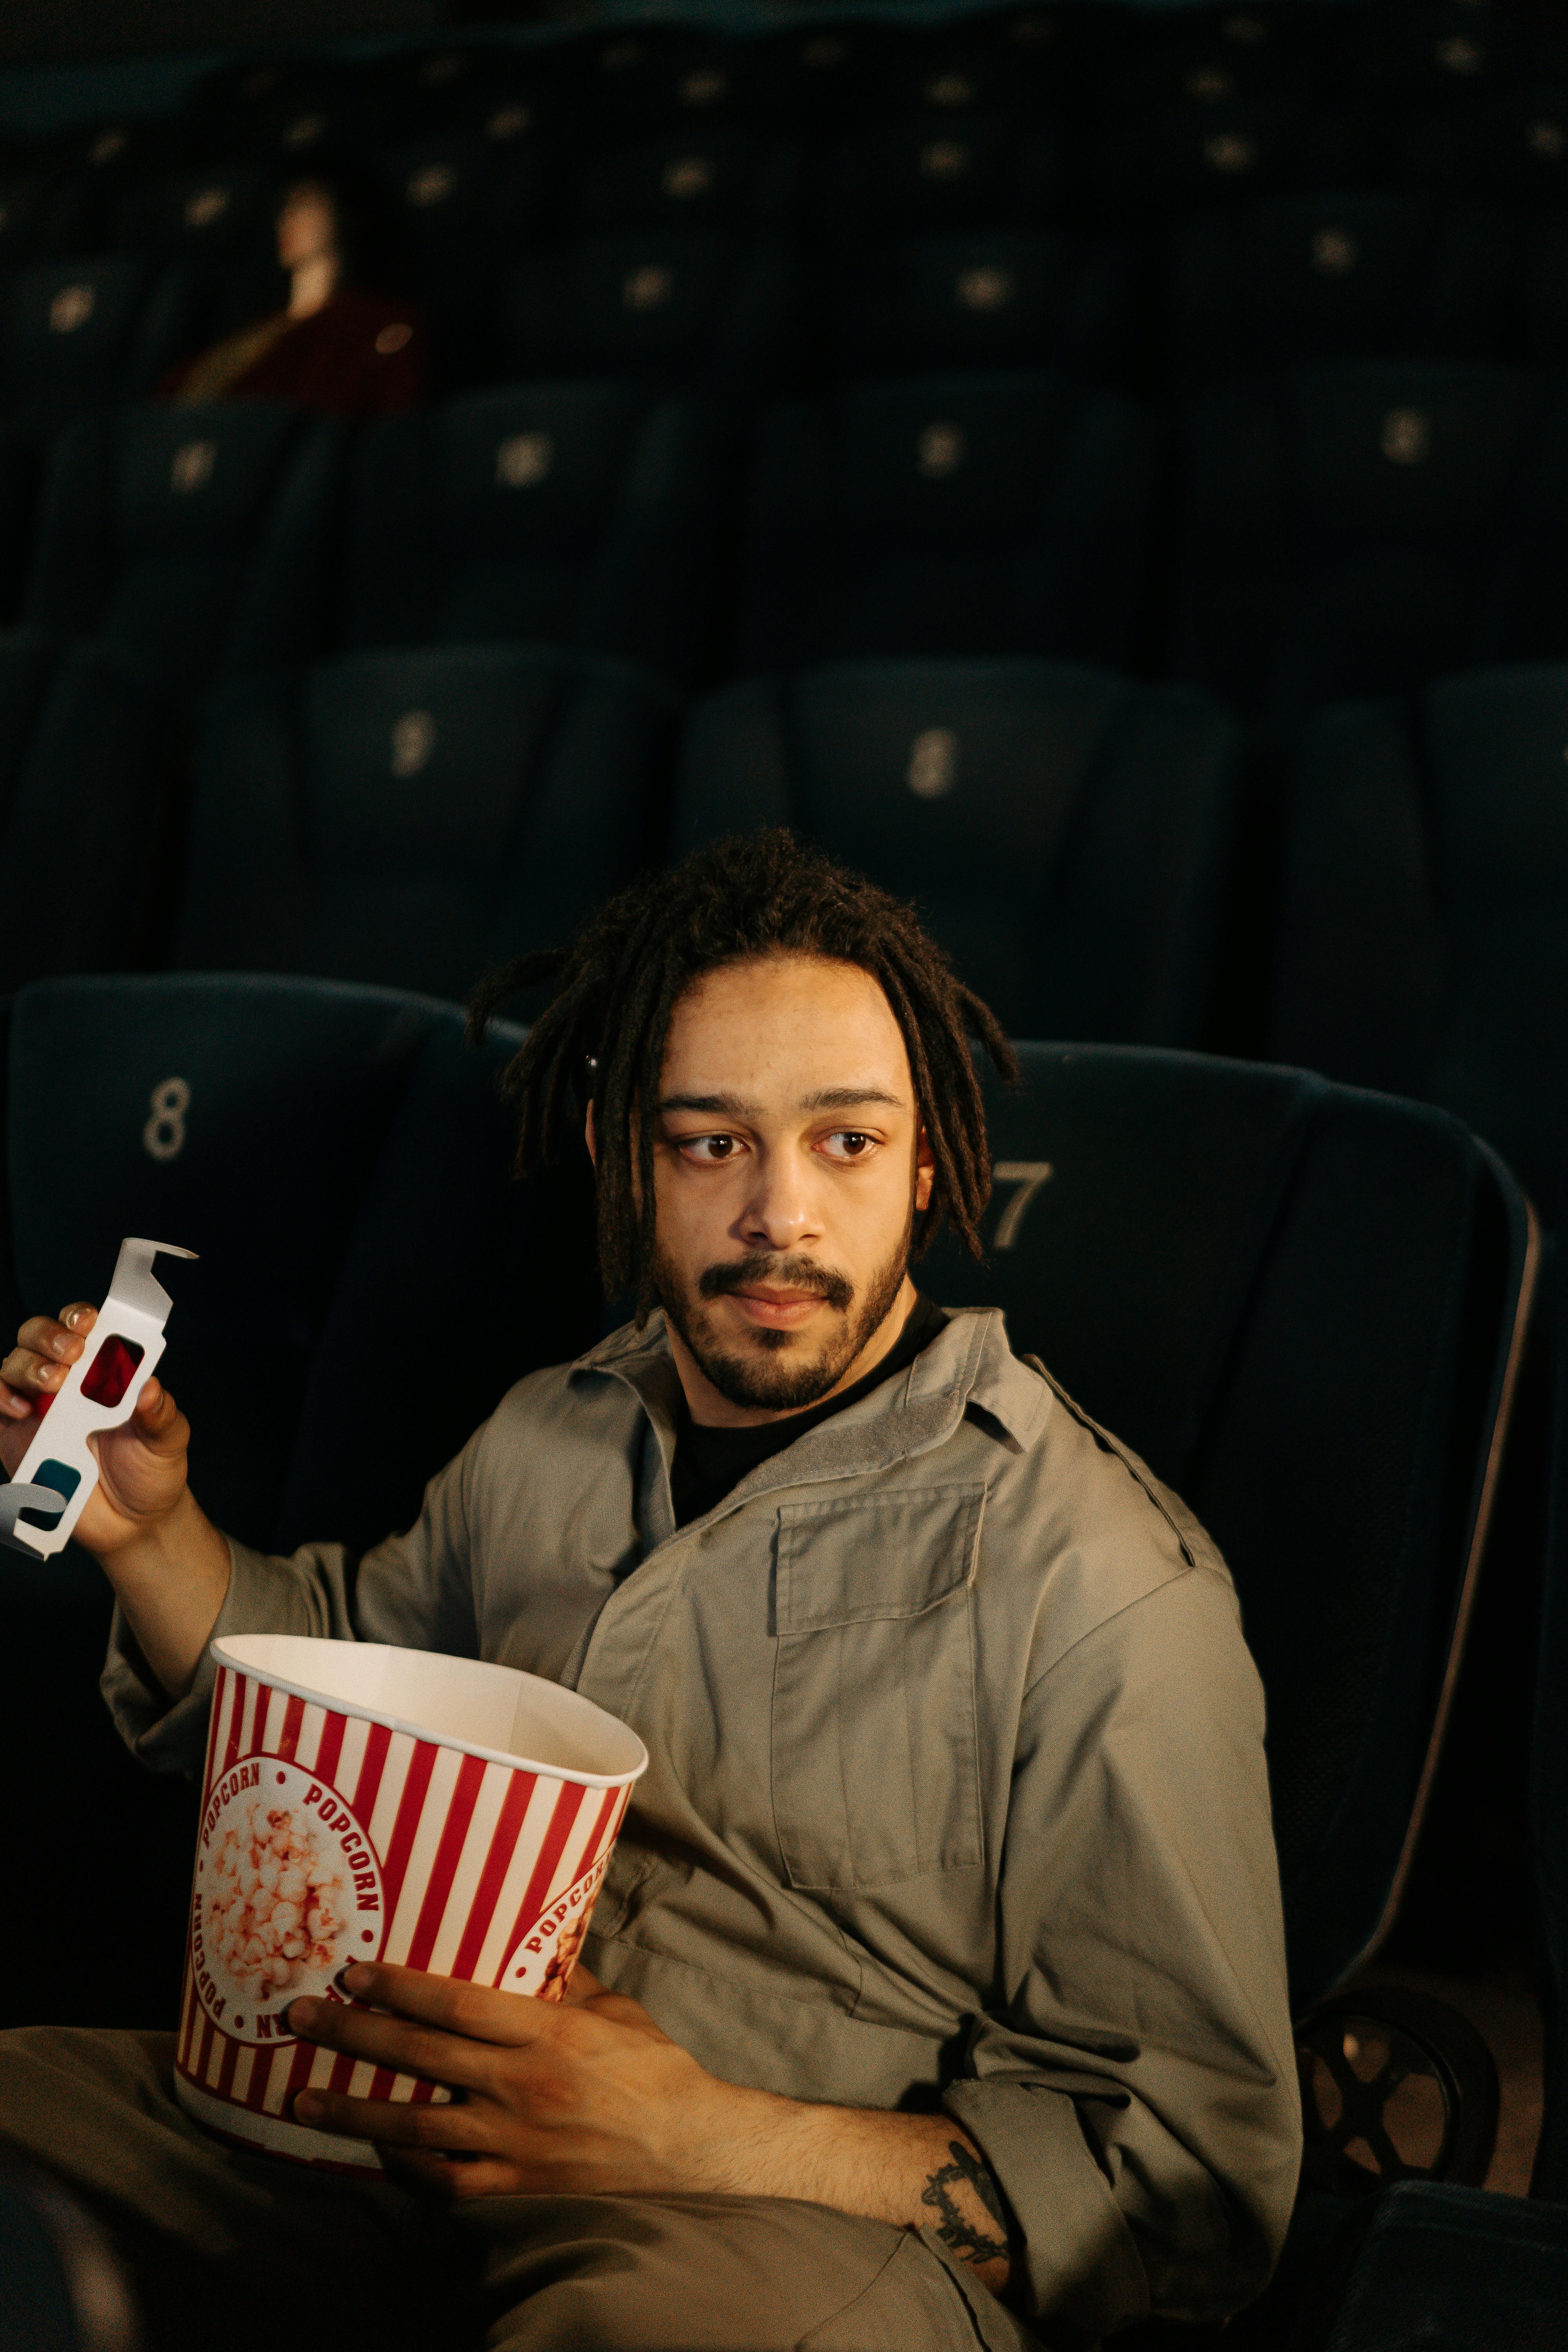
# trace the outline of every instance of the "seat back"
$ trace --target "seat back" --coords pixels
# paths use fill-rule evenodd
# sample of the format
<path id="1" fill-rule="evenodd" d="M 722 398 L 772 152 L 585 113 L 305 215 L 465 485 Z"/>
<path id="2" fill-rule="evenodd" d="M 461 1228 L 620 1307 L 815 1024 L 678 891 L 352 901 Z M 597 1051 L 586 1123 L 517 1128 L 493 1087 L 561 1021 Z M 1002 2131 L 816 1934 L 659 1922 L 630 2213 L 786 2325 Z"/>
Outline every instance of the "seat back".
<path id="1" fill-rule="evenodd" d="M 1417 686 L 1434 675 L 1484 660 L 1568 651 L 1568 602 L 1557 553 L 1568 512 L 1568 409 L 1550 380 L 1527 371 L 1463 362 L 1340 361 L 1215 390 L 1192 404 L 1187 415 L 1183 536 L 1173 601 L 1173 667 L 1277 728 L 1321 703 Z"/>
<path id="2" fill-rule="evenodd" d="M 1198 1042 L 1213 973 L 1217 910 L 1231 844 L 1239 761 L 1238 731 L 1220 707 L 1191 689 L 1140 686 L 1108 673 L 1037 661 L 844 664 L 729 688 L 697 707 L 688 725 L 673 814 L 674 851 L 751 825 L 787 823 L 920 908 L 932 931 L 1010 1031 L 1166 1044 Z"/>
<path id="3" fill-rule="evenodd" d="M 1074 146 L 1063 129 L 1023 125 L 1005 116 L 924 115 L 858 128 L 832 149 L 814 175 L 811 211 L 818 237 L 825 242 L 901 233 L 1054 225 L 1072 207 Z"/>
<path id="4" fill-rule="evenodd" d="M 1269 1049 L 1343 1080 L 1383 1086 L 1445 1106 L 1489 1140 L 1543 1208 L 1554 1202 L 1568 1169 L 1568 1109 L 1557 1075 L 1568 1059 L 1568 811 L 1563 793 L 1564 745 L 1568 745 L 1568 663 L 1491 669 L 1440 682 L 1407 703 L 1385 698 L 1327 710 L 1303 730 L 1292 758 Z"/>
<path id="5" fill-rule="evenodd" d="M 1518 236 L 1508 216 L 1476 206 L 1441 206 L 1409 193 L 1301 194 L 1194 225 L 1180 238 L 1169 263 L 1165 309 L 1167 345 L 1173 377 L 1187 383 L 1338 355 L 1502 358 L 1507 352 Z"/>
<path id="6" fill-rule="evenodd" d="M 218 678 L 307 656 L 318 648 L 327 618 L 328 542 L 344 438 L 342 426 L 261 402 L 148 407 L 83 419 L 55 446 L 47 478 L 25 613 L 30 625 L 73 636 L 93 636 L 137 661 L 171 689 L 191 688 Z"/>
<path id="7" fill-rule="evenodd" d="M 690 672 L 707 646 L 721 481 L 717 420 L 702 402 L 649 394 L 630 384 L 593 382 L 535 384 L 470 395 L 426 415 L 384 419 L 363 433 L 358 452 L 352 526 L 348 633 L 357 645 L 537 638 L 638 659 L 676 677 Z"/>
<path id="8" fill-rule="evenodd" d="M 1559 1241 L 1552 1275 L 1553 1424 L 1550 1503 L 1535 1685 L 1529 1802 L 1537 1921 L 1537 1984 L 1545 2030 L 1543 2113 L 1531 2184 L 1532 2196 L 1568 2204 L 1568 1810 L 1563 1800 L 1568 1789 L 1568 1273 Z M 1561 1235 L 1563 1198 L 1555 1202 Z"/>
<path id="9" fill-rule="evenodd" d="M 296 971 L 411 986 L 461 999 L 488 966 L 528 948 L 564 943 L 578 919 L 634 872 L 650 845 L 659 765 L 676 703 L 673 692 L 644 671 L 542 648 L 467 647 L 420 652 L 365 653 L 230 688 L 209 702 L 198 729 L 188 855 L 173 961 L 178 968 Z"/>
<path id="10" fill-rule="evenodd" d="M 1268 1699 L 1269 1765 L 1284 1894 L 1292 1999 L 1297 2013 L 1341 1979 L 1390 1925 L 1411 1853 L 1464 1633 L 1535 1271 L 1534 1227 L 1519 1190 L 1497 1158 L 1444 1113 L 1334 1087 L 1300 1072 L 1108 1047 L 1027 1045 L 1022 1088 L 990 1092 L 996 1186 L 981 1269 L 940 1242 L 918 1278 L 939 1301 L 1005 1307 L 1014 1347 L 1037 1352 L 1083 1408 L 1137 1451 L 1194 1509 L 1227 1557 Z"/>
<path id="11" fill-rule="evenodd" d="M 780 230 L 788 224 L 799 189 L 803 160 L 796 150 L 741 129 L 695 126 L 632 146 L 606 149 L 594 155 L 580 174 L 574 206 L 583 226 L 589 231 L 683 228 Z"/>
<path id="12" fill-rule="evenodd" d="M 1155 467 L 1153 429 L 1144 411 L 1121 394 L 1087 393 L 1050 372 L 995 372 L 861 383 L 826 402 L 778 408 L 764 422 L 755 478 L 739 656 L 742 669 L 786 668 L 834 655 L 1049 653 L 1131 667 L 1139 642 Z"/>
<path id="13" fill-rule="evenodd" d="M 87 643 L 60 652 L 33 632 L 15 632 L 0 653 L 0 992 L 47 974 L 145 968 L 160 959 L 166 931 L 168 883 L 178 856 L 178 817 L 168 703 L 143 670 L 110 649 Z"/>
<path id="14" fill-rule="evenodd" d="M 738 388 L 765 376 L 782 352 L 796 299 L 796 274 L 791 254 L 781 247 L 701 229 L 649 229 L 575 239 L 551 254 L 519 261 L 506 276 L 499 297 L 501 372 L 509 377 L 600 374 Z"/>
<path id="15" fill-rule="evenodd" d="M 831 300 L 829 365 L 841 380 L 900 370 L 1048 364 L 1093 380 L 1124 375 L 1133 356 L 1132 299 L 1138 284 L 1137 255 L 1130 239 L 1079 239 L 1061 233 L 1004 230 L 900 239 L 858 255 L 840 270 Z"/>
<path id="16" fill-rule="evenodd" d="M 103 1295 L 123 1233 L 173 1239 L 202 1254 L 171 1278 L 174 1306 L 163 1372 L 193 1422 L 193 1484 L 216 1521 L 247 1542 L 284 1549 L 311 1535 L 364 1548 L 416 1516 L 421 1487 L 522 1371 L 576 1353 L 596 1335 L 587 1193 L 574 1178 L 513 1186 L 511 1122 L 495 1089 L 516 1032 L 469 1051 L 456 1011 L 384 992 L 299 982 L 173 976 L 142 981 L 72 979 L 22 991 L 8 1018 L 5 1328 L 24 1313 Z M 73 1914 L 47 1952 L 11 1938 L 0 1967 L 0 2006 L 8 2020 L 172 2022 L 192 1833 L 185 1790 L 156 1784 L 121 1749 L 95 1693 L 109 1610 L 99 1571 L 72 1549 L 46 1566 L 0 1555 L 8 1634 L 4 1669 L 5 1751 L 40 1792 L 20 1836 Z M 91 1870 L 59 1879 L 59 1841 L 85 1805 L 94 1819 Z M 105 1918 L 136 1921 L 104 1970 Z"/>
<path id="17" fill-rule="evenodd" d="M 13 272 L 0 294 L 0 393 L 8 407 L 33 426 L 48 431 L 84 409 L 135 397 L 148 390 L 176 357 L 188 291 L 176 271 L 155 272 L 140 257 L 116 254 L 92 258 L 42 262 Z"/>

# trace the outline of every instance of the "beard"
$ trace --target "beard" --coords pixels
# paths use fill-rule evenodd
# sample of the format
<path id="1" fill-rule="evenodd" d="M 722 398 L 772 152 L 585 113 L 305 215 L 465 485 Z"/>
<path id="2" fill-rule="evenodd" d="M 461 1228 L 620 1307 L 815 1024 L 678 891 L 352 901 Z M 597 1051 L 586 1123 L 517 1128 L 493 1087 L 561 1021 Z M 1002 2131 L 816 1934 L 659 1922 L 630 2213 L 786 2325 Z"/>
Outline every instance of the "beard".
<path id="1" fill-rule="evenodd" d="M 742 1408 L 784 1412 L 800 1410 L 824 1401 L 888 1318 L 908 1271 L 913 1231 L 912 1209 L 902 1237 L 890 1256 L 858 1292 L 846 1276 L 806 1258 L 760 1251 L 710 1266 L 690 1286 L 656 1244 L 652 1265 L 655 1286 L 667 1317 L 710 1383 L 727 1402 Z M 792 1331 L 762 1328 L 738 1342 L 720 1339 L 703 1303 L 761 1282 L 818 1294 L 841 1319 L 826 1339 L 815 1343 Z"/>

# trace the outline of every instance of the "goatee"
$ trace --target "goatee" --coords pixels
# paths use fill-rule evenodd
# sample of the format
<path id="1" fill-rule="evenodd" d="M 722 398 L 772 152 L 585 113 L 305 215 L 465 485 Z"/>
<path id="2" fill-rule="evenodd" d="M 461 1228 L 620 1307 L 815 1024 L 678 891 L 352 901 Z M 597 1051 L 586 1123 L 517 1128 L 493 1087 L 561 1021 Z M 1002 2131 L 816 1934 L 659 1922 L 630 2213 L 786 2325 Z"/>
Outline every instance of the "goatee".
<path id="1" fill-rule="evenodd" d="M 858 1296 L 847 1276 L 805 1258 L 760 1252 L 708 1267 L 690 1288 L 657 1245 L 652 1266 L 655 1286 L 668 1318 L 712 1388 L 732 1405 L 753 1410 L 797 1411 L 819 1402 L 833 1391 L 891 1312 L 907 1274 L 913 1224 L 912 1212 L 898 1247 Z M 737 1343 L 720 1340 L 703 1302 L 763 1284 L 818 1294 L 843 1318 L 815 1351 L 794 1331 L 759 1328 L 752 1339 Z"/>

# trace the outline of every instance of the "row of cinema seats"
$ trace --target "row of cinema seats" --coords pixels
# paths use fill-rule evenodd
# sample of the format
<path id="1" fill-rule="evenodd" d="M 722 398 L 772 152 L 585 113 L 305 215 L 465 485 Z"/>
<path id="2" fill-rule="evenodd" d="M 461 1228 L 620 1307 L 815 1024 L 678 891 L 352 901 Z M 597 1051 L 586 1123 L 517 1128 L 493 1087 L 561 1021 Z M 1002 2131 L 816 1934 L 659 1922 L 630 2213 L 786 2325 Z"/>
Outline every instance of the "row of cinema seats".
<path id="1" fill-rule="evenodd" d="M 1568 655 L 1568 379 L 1479 363 L 1349 361 L 1215 387 L 1167 424 L 1123 394 L 1094 391 L 1055 371 L 1001 370 L 879 380 L 770 409 L 749 435 L 709 398 L 603 381 L 519 384 L 347 431 L 264 403 L 116 409 L 81 418 L 55 441 L 38 489 L 27 436 L 0 431 L 0 593 L 27 626 L 134 658 L 163 689 L 184 692 L 339 646 L 545 639 L 641 663 L 686 686 L 835 657 L 1037 655 L 1083 660 L 1201 685 L 1268 731 L 1333 699 L 1408 688 L 1465 666 Z"/>
<path id="2" fill-rule="evenodd" d="M 1449 1116 L 1284 1070 L 1159 1052 L 1028 1045 L 1021 1091 L 992 1096 L 998 1181 L 980 1270 L 940 1242 L 921 1276 L 939 1301 L 1004 1306 L 1013 1332 L 1194 1504 L 1232 1561 L 1267 1696 L 1292 1998 L 1310 2104 L 1309 2165 L 1283 2304 L 1227 2343 L 1282 2346 L 1323 2242 L 1363 2228 L 1376 2176 L 1481 2178 L 1497 2117 L 1486 2087 L 1461 2084 L 1442 2019 L 1373 1990 L 1333 1993 L 1386 1932 L 1405 1873 L 1476 1582 L 1538 1261 L 1534 1223 L 1504 1166 Z M 515 1187 L 497 1076 L 518 1033 L 466 1049 L 455 1011 L 418 998 L 319 982 L 176 976 L 54 981 L 23 989 L 5 1017 L 5 1208 L 0 1321 L 105 1286 L 123 1227 L 180 1239 L 202 1256 L 166 1271 L 175 1299 L 165 1373 L 195 1420 L 196 1486 L 219 1520 L 264 1547 L 331 1534 L 361 1548 L 414 1513 L 421 1483 L 521 1371 L 590 1345 L 597 1333 L 586 1157 Z M 8 1641 L 0 1662 L 0 1742 L 29 1799 L 11 1825 L 17 1883 L 51 1886 L 47 1932 L 7 1937 L 0 1963 L 0 2015 L 148 2024 L 174 2015 L 194 1809 L 183 1782 L 150 1780 L 117 1746 L 92 1688 L 108 1613 L 102 1579 L 73 1550 L 49 1565 L 0 1554 Z M 1541 1694 L 1542 1924 L 1558 1983 L 1568 1972 L 1564 1683 L 1547 1673 Z M 1537 2193 L 1568 2195 L 1568 2072 L 1554 2053 Z M 1512 2223 L 1510 2309 L 1530 2296 L 1516 2205 L 1479 2200 Z M 1549 1579 L 1550 1638 L 1561 1646 L 1568 1571 L 1560 1539 Z M 1413 2074 L 1437 2107 L 1436 2130 L 1411 2129 Z M 486 1309 L 455 1359 L 446 1335 L 479 1298 Z M 1334 2108 L 1352 2058 L 1362 2091 L 1352 2121 Z M 418 1370 L 437 1348 L 447 1370 L 434 1387 Z M 1385 2204 L 1372 2245 L 1387 2261 Z M 1478 2339 L 1545 2346 L 1548 2334 Z"/>
<path id="3" fill-rule="evenodd" d="M 802 156 L 805 182 L 850 205 L 912 170 L 956 201 L 1004 202 L 1020 193 L 1068 217 L 1104 223 L 1279 187 L 1420 183 L 1501 201 L 1559 201 L 1566 45 L 1545 11 L 1529 26 L 1493 9 L 1352 10 L 1293 5 L 1187 10 L 1162 24 L 1149 9 L 1036 10 L 915 28 L 852 21 L 739 40 L 672 26 L 625 26 L 584 37 L 407 49 L 359 64 L 319 56 L 236 64 L 208 77 L 156 129 L 134 119 L 95 123 L 12 153 L 6 236 L 17 249 L 61 250 L 90 238 L 146 233 L 137 199 L 176 169 L 276 171 L 327 149 L 384 158 L 394 184 L 399 171 L 467 174 L 494 157 L 532 205 L 566 209 L 602 176 L 599 161 L 655 141 L 732 135 Z M 237 236 L 232 216 L 198 223 Z"/>
<path id="4" fill-rule="evenodd" d="M 1146 685 L 1088 666 L 1020 660 L 829 664 L 721 688 L 689 709 L 646 671 L 550 647 L 470 646 L 359 655 L 234 682 L 196 712 L 184 758 L 161 702 L 120 662 L 88 647 L 59 656 L 25 635 L 0 650 L 0 986 L 50 973 L 154 967 L 313 972 L 464 996 L 485 968 L 523 948 L 561 944 L 577 919 L 642 864 L 728 832 L 784 822 L 919 903 L 962 970 L 1014 1031 L 1184 1047 L 1215 1042 L 1448 1107 L 1495 1145 L 1543 1206 L 1568 1169 L 1568 1109 L 1553 1075 L 1568 1054 L 1568 663 L 1501 667 L 1453 677 L 1415 696 L 1372 698 L 1324 710 L 1291 738 L 1279 768 L 1255 761 L 1224 706 L 1191 687 Z"/>
<path id="5" fill-rule="evenodd" d="M 452 393 L 520 375 L 610 373 L 750 398 L 827 388 L 864 376 L 939 367 L 1047 364 L 1136 392 L 1182 392 L 1226 377 L 1340 357 L 1447 358 L 1560 368 L 1568 358 L 1568 216 L 1528 220 L 1496 208 L 1442 204 L 1407 193 L 1320 192 L 1282 198 L 1201 222 L 1165 240 L 1076 233 L 981 210 L 934 222 L 889 215 L 854 236 L 837 221 L 830 247 L 819 254 L 691 201 L 639 208 L 656 217 L 609 219 L 570 236 L 508 235 L 505 210 L 479 188 L 469 207 L 424 222 L 428 282 L 415 291 L 411 318 L 426 318 L 437 389 Z M 202 265 L 155 250 L 68 256 L 11 268 L 0 281 L 0 399 L 22 421 L 58 422 L 62 408 L 133 395 L 155 384 L 178 359 L 272 307 L 277 291 L 263 269 L 225 256 Z M 717 162 L 690 156 L 660 166 L 658 184 L 723 185 Z"/>

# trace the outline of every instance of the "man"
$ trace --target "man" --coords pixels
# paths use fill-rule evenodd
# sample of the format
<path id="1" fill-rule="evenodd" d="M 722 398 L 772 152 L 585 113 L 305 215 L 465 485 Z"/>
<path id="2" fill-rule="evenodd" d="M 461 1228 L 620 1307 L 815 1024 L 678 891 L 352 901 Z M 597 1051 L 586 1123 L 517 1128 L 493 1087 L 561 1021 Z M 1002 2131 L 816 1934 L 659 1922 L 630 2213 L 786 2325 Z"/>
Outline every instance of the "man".
<path id="1" fill-rule="evenodd" d="M 429 1489 L 418 1526 L 355 1562 L 329 1543 L 264 1559 L 214 1529 L 185 1483 L 186 1422 L 156 1381 L 100 1451 L 101 1480 L 79 1528 L 120 1602 L 105 1686 L 121 1728 L 151 1763 L 193 1767 L 202 1752 L 212 1633 L 269 1630 L 367 1638 L 502 1660 L 574 1685 L 636 1727 L 652 1757 L 603 1887 L 571 2005 L 559 2008 L 382 1966 L 346 1972 L 359 2003 L 296 2000 L 297 2034 L 449 2085 L 454 2102 L 414 2106 L 301 2093 L 298 2120 L 378 2145 L 399 2189 L 342 2184 L 216 2146 L 172 2106 L 169 2037 L 25 2032 L 0 2041 L 0 2135 L 70 2176 L 126 2243 L 170 2341 L 195 2278 L 236 2305 L 268 2291 L 321 2317 L 350 2282 L 394 2284 L 391 2305 L 461 2275 L 498 2346 L 937 2347 L 1087 2344 L 1142 2314 L 1222 2315 L 1262 2286 L 1290 2210 L 1300 2133 L 1257 1685 L 1223 1563 L 1187 1511 L 1009 1346 L 994 1312 L 943 1313 L 918 1297 L 908 1266 L 943 1215 L 975 1251 L 990 1173 L 970 1032 L 1010 1071 L 1006 1042 L 903 906 L 778 833 L 720 845 L 616 899 L 553 965 L 557 990 L 512 1066 L 525 1165 L 583 1125 L 595 1163 L 605 1289 L 636 1296 L 637 1318 L 574 1364 L 525 1379 Z M 82 1307 L 27 1324 L 3 1368 L 7 1465 L 91 1325 Z M 528 958 L 500 976 L 484 1006 L 541 973 Z"/>

